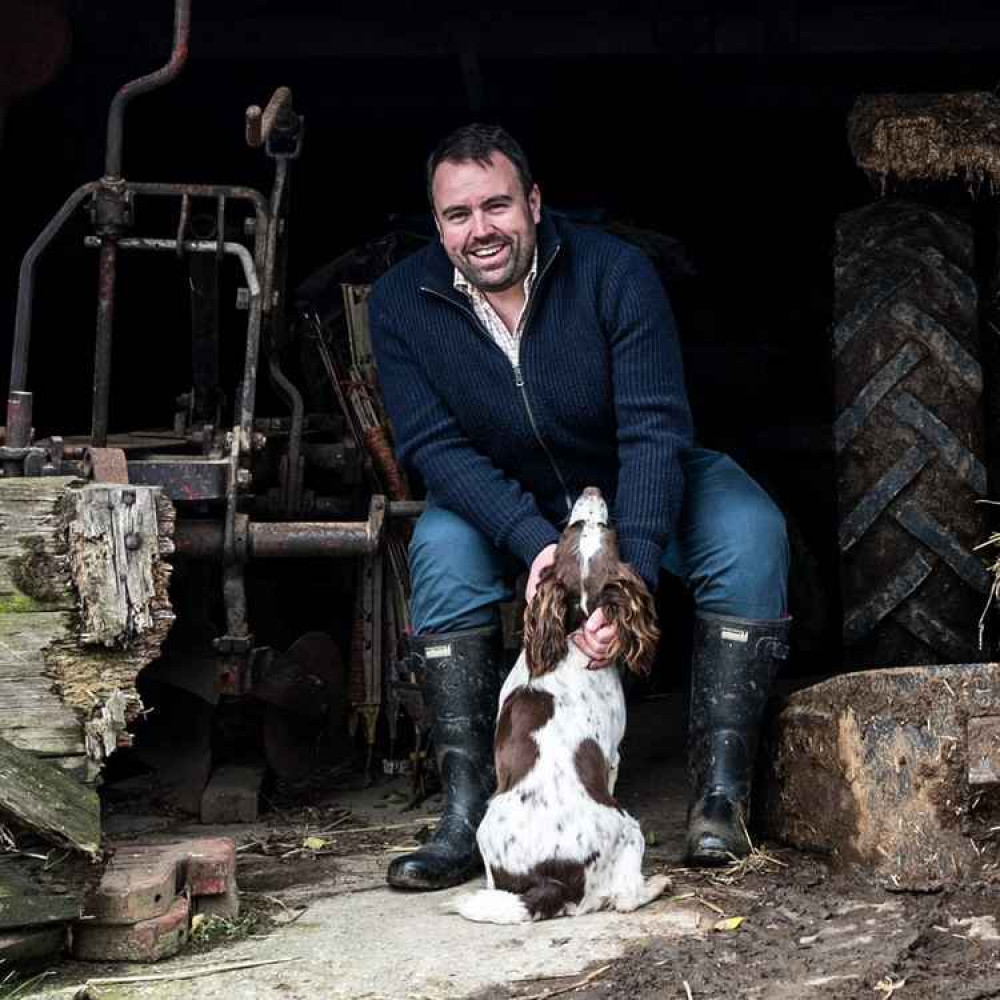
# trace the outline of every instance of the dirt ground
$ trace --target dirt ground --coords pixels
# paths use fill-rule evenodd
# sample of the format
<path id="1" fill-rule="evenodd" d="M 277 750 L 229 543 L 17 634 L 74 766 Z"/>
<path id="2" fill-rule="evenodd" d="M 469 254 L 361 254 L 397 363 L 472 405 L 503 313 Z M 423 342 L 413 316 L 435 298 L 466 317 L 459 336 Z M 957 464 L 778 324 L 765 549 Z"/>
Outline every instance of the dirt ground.
<path id="1" fill-rule="evenodd" d="M 303 966 L 289 965 L 279 974 L 269 967 L 159 987 L 120 987 L 95 993 L 97 1000 L 196 996 L 325 1000 L 330 997 L 436 1000 L 542 1000 L 564 996 L 585 1000 L 686 998 L 840 998 L 974 1000 L 1000 996 L 1000 887 L 993 880 L 931 894 L 889 893 L 863 873 L 837 871 L 830 861 L 766 843 L 751 861 L 739 868 L 711 871 L 686 869 L 681 864 L 685 793 L 676 698 L 663 697 L 630 706 L 630 732 L 619 789 L 621 803 L 641 819 L 648 841 L 647 868 L 672 875 L 670 894 L 635 915 L 601 914 L 511 929 L 472 924 L 440 913 L 442 894 L 399 895 L 384 888 L 384 868 L 396 853 L 412 848 L 431 828 L 441 801 L 433 797 L 414 810 L 404 810 L 409 793 L 407 778 L 383 779 L 364 789 L 355 773 L 331 771 L 310 790 L 295 797 L 274 792 L 271 809 L 256 825 L 204 828 L 122 807 L 110 820 L 117 836 L 126 838 L 151 832 L 227 833 L 238 843 L 238 880 L 245 909 L 239 920 L 202 929 L 185 955 L 138 971 L 156 974 L 260 957 L 297 955 Z M 69 997 L 88 978 L 136 973 L 134 967 L 66 963 L 36 996 Z M 361 947 L 360 959 L 349 959 L 350 947 Z"/>

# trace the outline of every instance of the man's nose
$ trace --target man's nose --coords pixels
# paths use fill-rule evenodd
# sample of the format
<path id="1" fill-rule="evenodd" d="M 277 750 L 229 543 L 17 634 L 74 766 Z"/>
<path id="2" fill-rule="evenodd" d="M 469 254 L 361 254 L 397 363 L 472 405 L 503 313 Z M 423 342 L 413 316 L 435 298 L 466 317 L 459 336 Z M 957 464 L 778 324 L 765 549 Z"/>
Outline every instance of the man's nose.
<path id="1" fill-rule="evenodd" d="M 471 217 L 472 221 L 472 236 L 478 238 L 490 235 L 492 231 L 492 226 L 485 213 L 478 212 L 474 212 Z"/>

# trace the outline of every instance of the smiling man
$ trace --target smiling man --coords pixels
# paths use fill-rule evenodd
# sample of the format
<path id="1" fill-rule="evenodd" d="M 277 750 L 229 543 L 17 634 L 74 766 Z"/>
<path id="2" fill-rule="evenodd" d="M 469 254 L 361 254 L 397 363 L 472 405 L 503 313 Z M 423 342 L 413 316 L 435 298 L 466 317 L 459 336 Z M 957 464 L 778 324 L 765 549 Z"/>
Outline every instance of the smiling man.
<path id="1" fill-rule="evenodd" d="M 391 269 L 376 285 L 371 300 L 372 337 L 400 461 L 423 479 L 429 500 L 411 539 L 413 651 L 420 655 L 446 803 L 440 823 L 427 845 L 392 862 L 387 878 L 396 888 L 439 889 L 465 881 L 481 867 L 474 836 L 494 785 L 492 749 L 497 696 L 504 677 L 497 605 L 512 598 L 511 580 L 527 567 L 529 600 L 578 495 L 590 485 L 611 499 L 623 556 L 654 590 L 662 567 L 690 587 L 697 607 L 690 737 L 692 788 L 687 854 L 694 863 L 715 864 L 748 851 L 744 822 L 760 718 L 777 664 L 787 653 L 787 547 L 783 519 L 768 497 L 729 457 L 694 446 L 675 323 L 655 269 L 639 250 L 601 232 L 572 226 L 546 212 L 523 150 L 504 129 L 472 124 L 448 136 L 427 160 L 428 193 L 440 240 Z M 574 639 L 597 669 L 604 667 L 613 629 L 597 612 Z"/>

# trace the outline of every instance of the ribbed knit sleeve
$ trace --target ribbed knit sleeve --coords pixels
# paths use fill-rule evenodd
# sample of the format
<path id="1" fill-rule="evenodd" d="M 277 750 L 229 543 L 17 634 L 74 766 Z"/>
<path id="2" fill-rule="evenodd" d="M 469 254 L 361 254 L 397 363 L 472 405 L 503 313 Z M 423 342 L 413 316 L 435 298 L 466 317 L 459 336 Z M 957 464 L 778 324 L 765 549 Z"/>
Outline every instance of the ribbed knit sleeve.
<path id="1" fill-rule="evenodd" d="M 675 322 L 665 291 L 651 263 L 640 251 L 625 247 L 602 285 L 600 308 L 612 351 L 612 373 L 617 424 L 619 470 L 616 512 L 622 555 L 652 588 L 656 585 L 663 550 L 677 521 L 683 494 L 682 454 L 692 443 L 692 423 L 683 377 L 683 367 Z"/>
<path id="2" fill-rule="evenodd" d="M 396 440 L 397 457 L 404 466 L 418 471 L 435 503 L 454 512 L 484 533 L 497 547 L 513 553 L 528 566 L 543 547 L 558 540 L 559 532 L 540 512 L 533 496 L 504 474 L 470 442 L 428 378 L 413 349 L 398 313 L 392 289 L 385 280 L 375 284 L 370 303 L 370 324 L 379 377 Z"/>

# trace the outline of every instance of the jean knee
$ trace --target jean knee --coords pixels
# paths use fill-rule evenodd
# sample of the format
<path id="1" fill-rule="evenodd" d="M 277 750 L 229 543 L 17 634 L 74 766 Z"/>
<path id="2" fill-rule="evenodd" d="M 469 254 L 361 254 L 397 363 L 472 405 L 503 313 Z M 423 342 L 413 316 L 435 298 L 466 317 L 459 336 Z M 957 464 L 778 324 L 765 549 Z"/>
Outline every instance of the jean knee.
<path id="1" fill-rule="evenodd" d="M 409 551 L 412 590 L 411 613 L 415 633 L 440 632 L 483 626 L 492 623 L 496 615 L 495 604 L 510 598 L 510 589 L 504 580 L 504 558 L 484 534 L 457 515 L 442 508 L 430 506 L 416 523 Z"/>
<path id="2" fill-rule="evenodd" d="M 776 619 L 787 615 L 787 585 L 789 562 L 788 534 L 784 515 L 762 490 L 756 502 L 742 506 L 737 519 L 737 527 L 729 537 L 728 571 L 725 589 L 728 613 L 755 619 Z"/>

